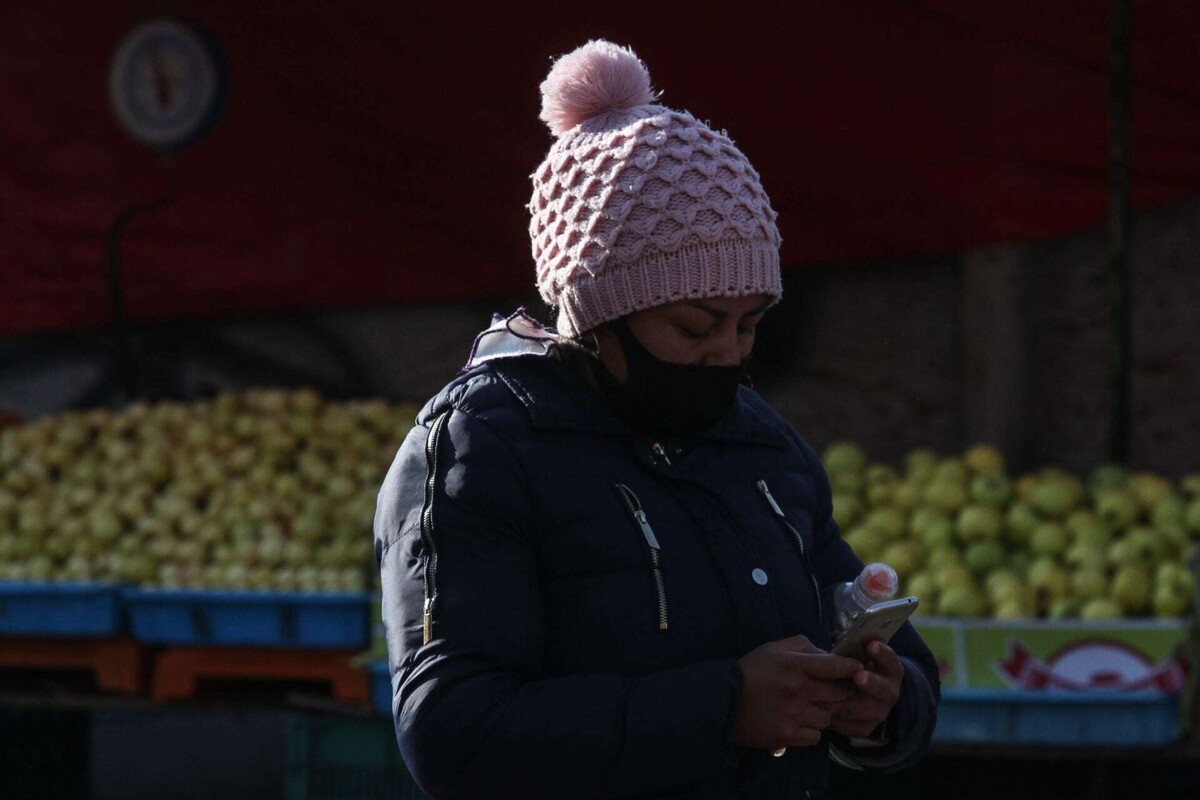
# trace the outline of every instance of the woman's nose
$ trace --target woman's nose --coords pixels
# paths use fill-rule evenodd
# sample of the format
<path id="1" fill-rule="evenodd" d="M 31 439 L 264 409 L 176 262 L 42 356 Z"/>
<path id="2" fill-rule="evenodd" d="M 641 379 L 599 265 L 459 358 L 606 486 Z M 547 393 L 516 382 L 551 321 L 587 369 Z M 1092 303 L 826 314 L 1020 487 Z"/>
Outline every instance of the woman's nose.
<path id="1" fill-rule="evenodd" d="M 732 331 L 720 333 L 712 338 L 712 346 L 706 354 L 702 364 L 709 366 L 735 366 L 742 361 L 741 345 L 736 327 Z"/>

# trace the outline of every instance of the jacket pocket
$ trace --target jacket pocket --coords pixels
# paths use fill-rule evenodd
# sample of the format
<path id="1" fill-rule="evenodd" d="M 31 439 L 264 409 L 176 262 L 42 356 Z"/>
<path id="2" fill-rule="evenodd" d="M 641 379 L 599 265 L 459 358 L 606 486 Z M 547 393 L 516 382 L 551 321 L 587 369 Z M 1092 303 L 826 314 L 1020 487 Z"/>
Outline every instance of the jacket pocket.
<path id="1" fill-rule="evenodd" d="M 791 523 L 771 492 L 765 480 L 760 479 L 756 481 L 756 486 L 772 513 L 792 536 L 798 547 L 801 558 L 807 570 L 812 583 L 816 600 L 819 619 L 824 626 L 824 620 L 821 593 L 809 556 L 803 537 L 799 531 Z"/>
<path id="2" fill-rule="evenodd" d="M 639 499 L 632 489 L 623 484 L 615 484 L 616 490 L 639 528 L 649 551 L 657 599 L 658 610 L 659 630 L 668 630 L 668 616 L 666 595 L 661 563 L 661 547 L 648 521 Z"/>
<path id="3" fill-rule="evenodd" d="M 440 439 L 452 412 L 448 410 L 437 417 L 431 425 L 425 443 L 425 452 L 427 471 L 423 505 L 420 520 L 422 542 L 426 552 L 424 576 L 423 628 L 423 644 L 427 644 L 431 641 L 433 633 L 433 606 L 437 594 L 438 558 L 434 520 L 434 499 L 438 474 L 438 453 Z"/>

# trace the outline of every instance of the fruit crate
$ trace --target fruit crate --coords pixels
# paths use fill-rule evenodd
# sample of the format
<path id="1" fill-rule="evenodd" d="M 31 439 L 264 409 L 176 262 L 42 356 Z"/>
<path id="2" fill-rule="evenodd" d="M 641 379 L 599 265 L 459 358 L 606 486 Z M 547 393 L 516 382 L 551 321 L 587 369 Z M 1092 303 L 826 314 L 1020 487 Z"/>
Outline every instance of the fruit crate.
<path id="1" fill-rule="evenodd" d="M 370 597 L 367 593 L 327 594 L 150 589 L 127 589 L 123 591 L 134 637 L 143 643 L 166 645 L 208 645 L 302 647 L 357 650 L 366 648 L 370 641 Z"/>
<path id="2" fill-rule="evenodd" d="M 952 744 L 1084 747 L 1120 747 L 1143 748 L 1168 746 L 1180 740 L 1179 696 L 1158 693 L 1100 693 L 1031 692 L 947 689 L 942 694 L 934 742 Z"/>
<path id="3" fill-rule="evenodd" d="M 372 704 L 378 714 L 389 719 L 393 717 L 392 706 L 393 697 L 389 665 L 386 660 L 369 662 L 365 668 L 370 678 L 370 684 Z"/>
<path id="4" fill-rule="evenodd" d="M 287 756 L 286 797 L 290 800 L 328 800 L 350 798 L 357 800 L 424 800 L 428 798 L 412 778 L 401 756 L 390 720 L 319 715 L 295 715 L 289 722 L 287 734 Z"/>
<path id="5" fill-rule="evenodd" d="M 32 583 L 0 582 L 0 635 L 33 637 L 38 636 L 104 637 L 116 635 L 122 629 L 121 610 L 118 591 L 114 586 L 92 583 Z"/>

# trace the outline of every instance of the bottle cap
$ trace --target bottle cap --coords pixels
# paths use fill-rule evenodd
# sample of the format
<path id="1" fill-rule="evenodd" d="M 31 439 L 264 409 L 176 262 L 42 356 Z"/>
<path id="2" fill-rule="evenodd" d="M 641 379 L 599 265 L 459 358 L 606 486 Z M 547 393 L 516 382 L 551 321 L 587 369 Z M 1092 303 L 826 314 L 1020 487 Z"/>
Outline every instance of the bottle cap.
<path id="1" fill-rule="evenodd" d="M 865 594 L 874 602 L 882 602 L 893 599 L 898 589 L 899 578 L 895 570 L 885 563 L 872 563 L 864 568 L 858 579 L 860 586 Z"/>

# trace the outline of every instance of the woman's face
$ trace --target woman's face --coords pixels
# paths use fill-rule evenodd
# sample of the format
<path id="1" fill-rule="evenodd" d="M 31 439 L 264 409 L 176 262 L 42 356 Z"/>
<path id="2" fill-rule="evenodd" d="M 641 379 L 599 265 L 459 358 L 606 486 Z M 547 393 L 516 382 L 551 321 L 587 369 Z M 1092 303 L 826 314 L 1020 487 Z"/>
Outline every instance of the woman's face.
<path id="1" fill-rule="evenodd" d="M 725 297 L 684 300 L 636 312 L 628 316 L 629 327 L 648 352 L 660 360 L 677 364 L 716 366 L 734 366 L 750 356 L 755 340 L 755 328 L 775 299 L 768 295 L 760 294 L 742 297 Z M 602 360 L 616 379 L 623 382 L 627 375 L 624 355 L 616 335 L 605 327 L 596 331 Z"/>

